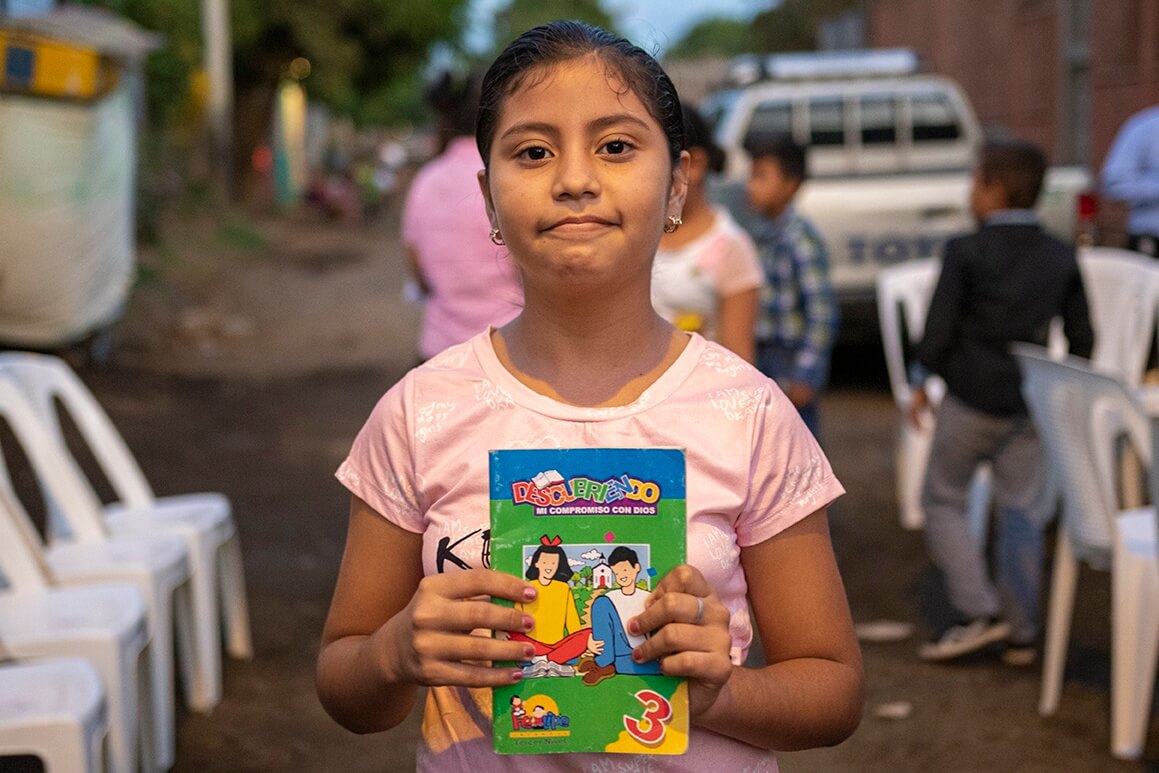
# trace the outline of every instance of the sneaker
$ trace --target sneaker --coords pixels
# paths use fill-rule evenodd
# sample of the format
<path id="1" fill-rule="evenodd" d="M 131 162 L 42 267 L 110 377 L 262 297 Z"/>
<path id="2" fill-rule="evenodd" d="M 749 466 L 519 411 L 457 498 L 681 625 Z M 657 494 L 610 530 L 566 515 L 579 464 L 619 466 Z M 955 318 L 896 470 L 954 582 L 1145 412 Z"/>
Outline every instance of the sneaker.
<path id="1" fill-rule="evenodd" d="M 547 676 L 554 677 L 575 677 L 576 671 L 574 667 L 565 663 L 557 663 L 552 661 L 548 661 L 547 668 Z"/>
<path id="2" fill-rule="evenodd" d="M 1034 665 L 1037 659 L 1037 651 L 1033 642 L 1027 643 L 1016 642 L 1010 641 L 1000 655 L 1003 663 L 1009 666 L 1018 667 L 1025 667 Z"/>
<path id="3" fill-rule="evenodd" d="M 1005 640 L 1010 635 L 1010 627 L 1008 623 L 992 618 L 978 618 L 968 623 L 951 627 L 938 639 L 928 643 L 919 648 L 918 655 L 922 660 L 933 661 L 946 661 L 976 652 L 992 644 Z"/>

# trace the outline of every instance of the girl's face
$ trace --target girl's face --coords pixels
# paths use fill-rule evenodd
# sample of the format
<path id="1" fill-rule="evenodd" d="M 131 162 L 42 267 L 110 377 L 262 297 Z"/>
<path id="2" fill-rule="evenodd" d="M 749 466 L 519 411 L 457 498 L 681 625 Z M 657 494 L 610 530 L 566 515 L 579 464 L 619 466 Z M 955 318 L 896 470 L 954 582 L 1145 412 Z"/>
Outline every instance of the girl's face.
<path id="1" fill-rule="evenodd" d="M 552 290 L 617 287 L 633 279 L 650 282 L 651 262 L 667 215 L 680 216 L 685 194 L 687 154 L 673 168 L 664 132 L 639 99 L 598 57 L 588 56 L 531 73 L 525 85 L 506 97 L 499 110 L 488 170 L 479 176 L 490 215 L 522 270 L 525 288 Z"/>
<path id="2" fill-rule="evenodd" d="M 535 562 L 535 565 L 538 570 L 538 579 L 542 584 L 547 585 L 555 575 L 559 566 L 559 556 L 552 553 L 542 553 Z"/>

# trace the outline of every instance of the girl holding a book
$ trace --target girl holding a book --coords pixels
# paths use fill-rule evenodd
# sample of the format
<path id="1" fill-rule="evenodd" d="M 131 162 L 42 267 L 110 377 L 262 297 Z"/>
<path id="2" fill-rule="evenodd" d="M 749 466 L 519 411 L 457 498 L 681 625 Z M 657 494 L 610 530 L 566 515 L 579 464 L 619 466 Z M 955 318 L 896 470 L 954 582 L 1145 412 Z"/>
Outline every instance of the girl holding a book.
<path id="1" fill-rule="evenodd" d="M 686 755 L 653 758 L 652 770 L 776 770 L 775 751 L 836 744 L 855 730 L 861 715 L 863 678 L 860 655 L 828 533 L 826 507 L 843 492 L 820 448 L 776 385 L 734 354 L 694 333 L 680 332 L 654 312 L 650 300 L 652 261 L 662 232 L 679 228 L 686 186 L 681 107 L 672 83 L 652 56 L 626 41 L 579 22 L 555 22 L 520 35 L 495 61 L 485 78 L 476 137 L 485 167 L 479 174 L 495 241 L 505 243 L 521 273 L 526 305 L 513 321 L 442 353 L 406 375 L 376 406 L 337 475 L 353 494 L 347 544 L 323 638 L 316 679 L 323 704 L 336 721 L 357 732 L 382 732 L 406 719 L 422 685 L 429 688 L 416 766 L 428 771 L 541 771 L 613 769 L 617 761 L 602 754 L 506 756 L 493 753 L 490 688 L 520 682 L 522 669 L 490 664 L 530 659 L 531 643 L 492 636 L 487 631 L 529 632 L 534 620 L 518 608 L 489 603 L 483 596 L 522 603 L 536 598 L 535 582 L 489 569 L 488 451 L 515 448 L 672 447 L 686 449 L 687 561 L 658 580 L 643 612 L 628 621 L 629 634 L 648 636 L 633 652 L 638 663 L 659 658 L 663 673 L 687 678 L 691 728 Z M 745 667 L 756 626 L 767 666 Z"/>

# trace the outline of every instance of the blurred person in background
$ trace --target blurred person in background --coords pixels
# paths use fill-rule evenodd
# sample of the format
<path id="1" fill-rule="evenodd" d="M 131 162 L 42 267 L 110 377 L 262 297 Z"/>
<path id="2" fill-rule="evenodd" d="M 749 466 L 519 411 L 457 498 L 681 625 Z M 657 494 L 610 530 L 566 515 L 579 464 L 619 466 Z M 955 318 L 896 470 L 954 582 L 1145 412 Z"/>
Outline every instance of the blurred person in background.
<path id="1" fill-rule="evenodd" d="M 474 138 L 478 99 L 479 79 L 476 73 L 459 79 L 447 71 L 428 88 L 426 96 L 437 117 L 440 154 L 417 171 L 406 198 L 402 215 L 402 239 L 406 249 L 411 282 L 424 306 L 417 347 L 421 362 L 493 325 L 498 327 L 510 321 L 523 306 L 522 288 L 514 265 L 498 234 L 492 234 L 477 176 L 483 165 Z"/>
<path id="2" fill-rule="evenodd" d="M 910 420 L 918 427 L 931 406 L 923 385 L 929 372 L 941 376 L 948 390 L 940 404 L 920 501 L 926 514 L 925 537 L 929 555 L 944 577 L 953 623 L 918 650 L 919 657 L 931 661 L 949 661 L 995 645 L 1005 645 L 1000 658 L 1009 665 L 1027 666 L 1036 660 L 1045 527 L 1051 513 L 1043 448 L 1022 396 L 1020 370 L 1008 346 L 1019 341 L 1046 346 L 1051 320 L 1061 317 L 1071 354 L 1088 359 L 1095 344 L 1086 295 L 1074 248 L 1045 233 L 1034 210 L 1041 193 L 1047 160 L 1039 146 L 1021 141 L 990 141 L 983 147 L 972 184 L 970 207 L 979 225 L 976 232 L 948 241 L 911 376 L 913 391 Z M 979 462 L 990 461 L 994 472 L 995 548 L 992 555 L 969 527 L 966 512 L 969 486 Z"/>
<path id="3" fill-rule="evenodd" d="M 759 215 L 750 226 L 763 266 L 766 280 L 757 327 L 757 368 L 778 383 L 815 437 L 819 438 L 819 398 L 828 380 L 831 353 L 839 322 L 839 310 L 829 274 L 827 249 L 813 224 L 794 209 L 793 202 L 806 176 L 806 149 L 786 136 L 776 136 L 754 142 L 746 148 L 752 157 L 752 167 L 746 190 L 750 206 Z"/>
<path id="4" fill-rule="evenodd" d="M 727 347 L 752 364 L 756 361 L 754 330 L 764 276 L 753 240 L 735 221 L 725 208 L 713 205 L 706 190 L 710 175 L 722 171 L 725 160 L 724 152 L 713 142 L 709 129 L 696 110 L 690 107 L 684 110 L 685 149 L 689 151 L 688 192 L 679 229 L 665 230 L 653 266 L 652 301 L 657 313 L 682 330 L 696 332 Z"/>
<path id="5" fill-rule="evenodd" d="M 1101 175 L 1104 195 L 1109 198 L 1124 201 L 1128 206 L 1128 248 L 1159 258 L 1159 104 L 1140 111 L 1129 118 L 1120 129 L 1103 166 Z"/>

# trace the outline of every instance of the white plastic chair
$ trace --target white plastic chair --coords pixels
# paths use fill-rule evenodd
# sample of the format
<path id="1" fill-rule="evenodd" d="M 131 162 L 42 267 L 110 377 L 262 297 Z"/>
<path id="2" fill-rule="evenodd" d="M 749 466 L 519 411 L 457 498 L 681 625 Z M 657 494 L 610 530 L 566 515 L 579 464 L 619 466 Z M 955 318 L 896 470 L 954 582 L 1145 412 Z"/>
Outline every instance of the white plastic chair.
<path id="1" fill-rule="evenodd" d="M 1130 387 L 1141 383 L 1151 349 L 1159 306 L 1159 264 L 1148 255 L 1112 247 L 1088 247 L 1079 251 L 1079 263 L 1088 297 L 1093 326 L 1096 332 L 1095 346 L 1091 358 L 1095 369 L 1116 374 Z M 1124 504 L 1135 505 L 1143 503 L 1138 494 L 1142 488 L 1141 474 L 1137 460 L 1132 454 L 1122 454 L 1123 487 L 1130 493 Z"/>
<path id="2" fill-rule="evenodd" d="M 940 272 L 940 261 L 932 257 L 891 265 L 878 273 L 876 295 L 882 340 L 892 393 L 900 413 L 895 461 L 895 479 L 900 521 L 903 528 L 917 530 L 924 526 L 925 518 L 920 499 L 922 485 L 933 436 L 934 420 L 930 417 L 919 430 L 907 420 L 912 398 L 907 369 L 906 352 L 919 342 L 923 334 L 927 310 Z M 981 544 L 985 541 L 989 519 L 991 469 L 988 463 L 978 467 L 972 482 L 968 499 L 968 523 Z M 931 402 L 936 406 L 944 396 L 945 386 L 939 377 L 931 376 L 925 386 Z"/>
<path id="3" fill-rule="evenodd" d="M 98 672 L 108 708 L 110 770 L 114 773 L 133 773 L 137 770 L 138 748 L 147 762 L 154 760 L 150 712 L 140 708 L 149 704 L 148 675 L 142 683 L 140 665 L 149 641 L 147 611 L 143 596 L 136 587 L 125 584 L 96 584 L 73 587 L 54 586 L 40 557 L 28 542 L 9 493 L 0 490 L 0 573 L 4 581 L 0 586 L 0 658 L 81 657 L 93 665 Z M 0 686 L 0 702 L 5 702 L 5 689 Z M 64 767 L 66 771 L 82 769 Z"/>
<path id="4" fill-rule="evenodd" d="M 1079 561 L 1112 572 L 1111 751 L 1118 758 L 1137 759 L 1142 754 L 1149 717 L 1159 651 L 1159 539 L 1155 505 L 1121 510 L 1117 500 L 1118 446 L 1123 435 L 1150 470 L 1152 503 L 1159 494 L 1154 466 L 1155 435 L 1148 415 L 1120 378 L 1091 370 L 1087 361 L 1071 358 L 1063 362 L 1052 361 L 1041 348 L 1022 343 L 1013 349 L 1024 374 L 1023 392 L 1062 490 L 1062 516 L 1058 535 L 1046 629 L 1040 714 L 1052 715 L 1059 705 Z"/>
<path id="5" fill-rule="evenodd" d="M 1159 305 L 1159 263 L 1149 256 L 1135 252 L 1111 247 L 1088 247 L 1079 251 L 1078 256 L 1096 337 L 1091 359 L 1096 370 L 1118 374 L 1128 386 L 1136 386 L 1141 382 L 1151 348 Z"/>
<path id="6" fill-rule="evenodd" d="M 28 401 L 13 383 L 0 377 L 0 418 L 5 419 L 25 454 L 40 485 L 68 523 L 70 538 L 43 542 L 18 497 L 5 464 L 0 464 L 0 488 L 11 500 L 10 511 L 26 541 L 35 550 L 43 551 L 41 559 L 55 583 L 71 585 L 113 580 L 129 582 L 137 586 L 147 601 L 150 637 L 155 643 L 149 651 L 153 697 L 151 704 L 156 763 L 166 769 L 175 762 L 175 701 L 173 681 L 173 635 L 176 630 L 179 655 L 185 665 L 194 655 L 192 639 L 196 624 L 189 601 L 189 562 L 184 543 L 179 537 L 159 532 L 109 533 L 99 505 L 77 466 L 40 422 Z"/>
<path id="7" fill-rule="evenodd" d="M 113 422 L 75 372 L 59 357 L 21 352 L 0 352 L 0 373 L 18 383 L 58 442 L 67 449 L 59 408 L 71 418 L 118 499 L 103 510 L 113 533 L 160 529 L 183 537 L 190 557 L 197 654 L 191 672 L 184 674 L 188 706 L 196 711 L 210 711 L 222 696 L 221 632 L 224 627 L 229 655 L 241 659 L 252 659 L 253 651 L 240 543 L 229 500 L 221 493 L 212 492 L 156 497 L 144 474 Z"/>
<path id="8" fill-rule="evenodd" d="M 46 773 L 100 773 L 103 769 L 103 745 L 108 732 L 108 719 L 100 676 L 91 663 L 79 658 L 54 658 L 35 661 L 0 663 L 0 756 L 33 755 L 41 761 Z"/>

